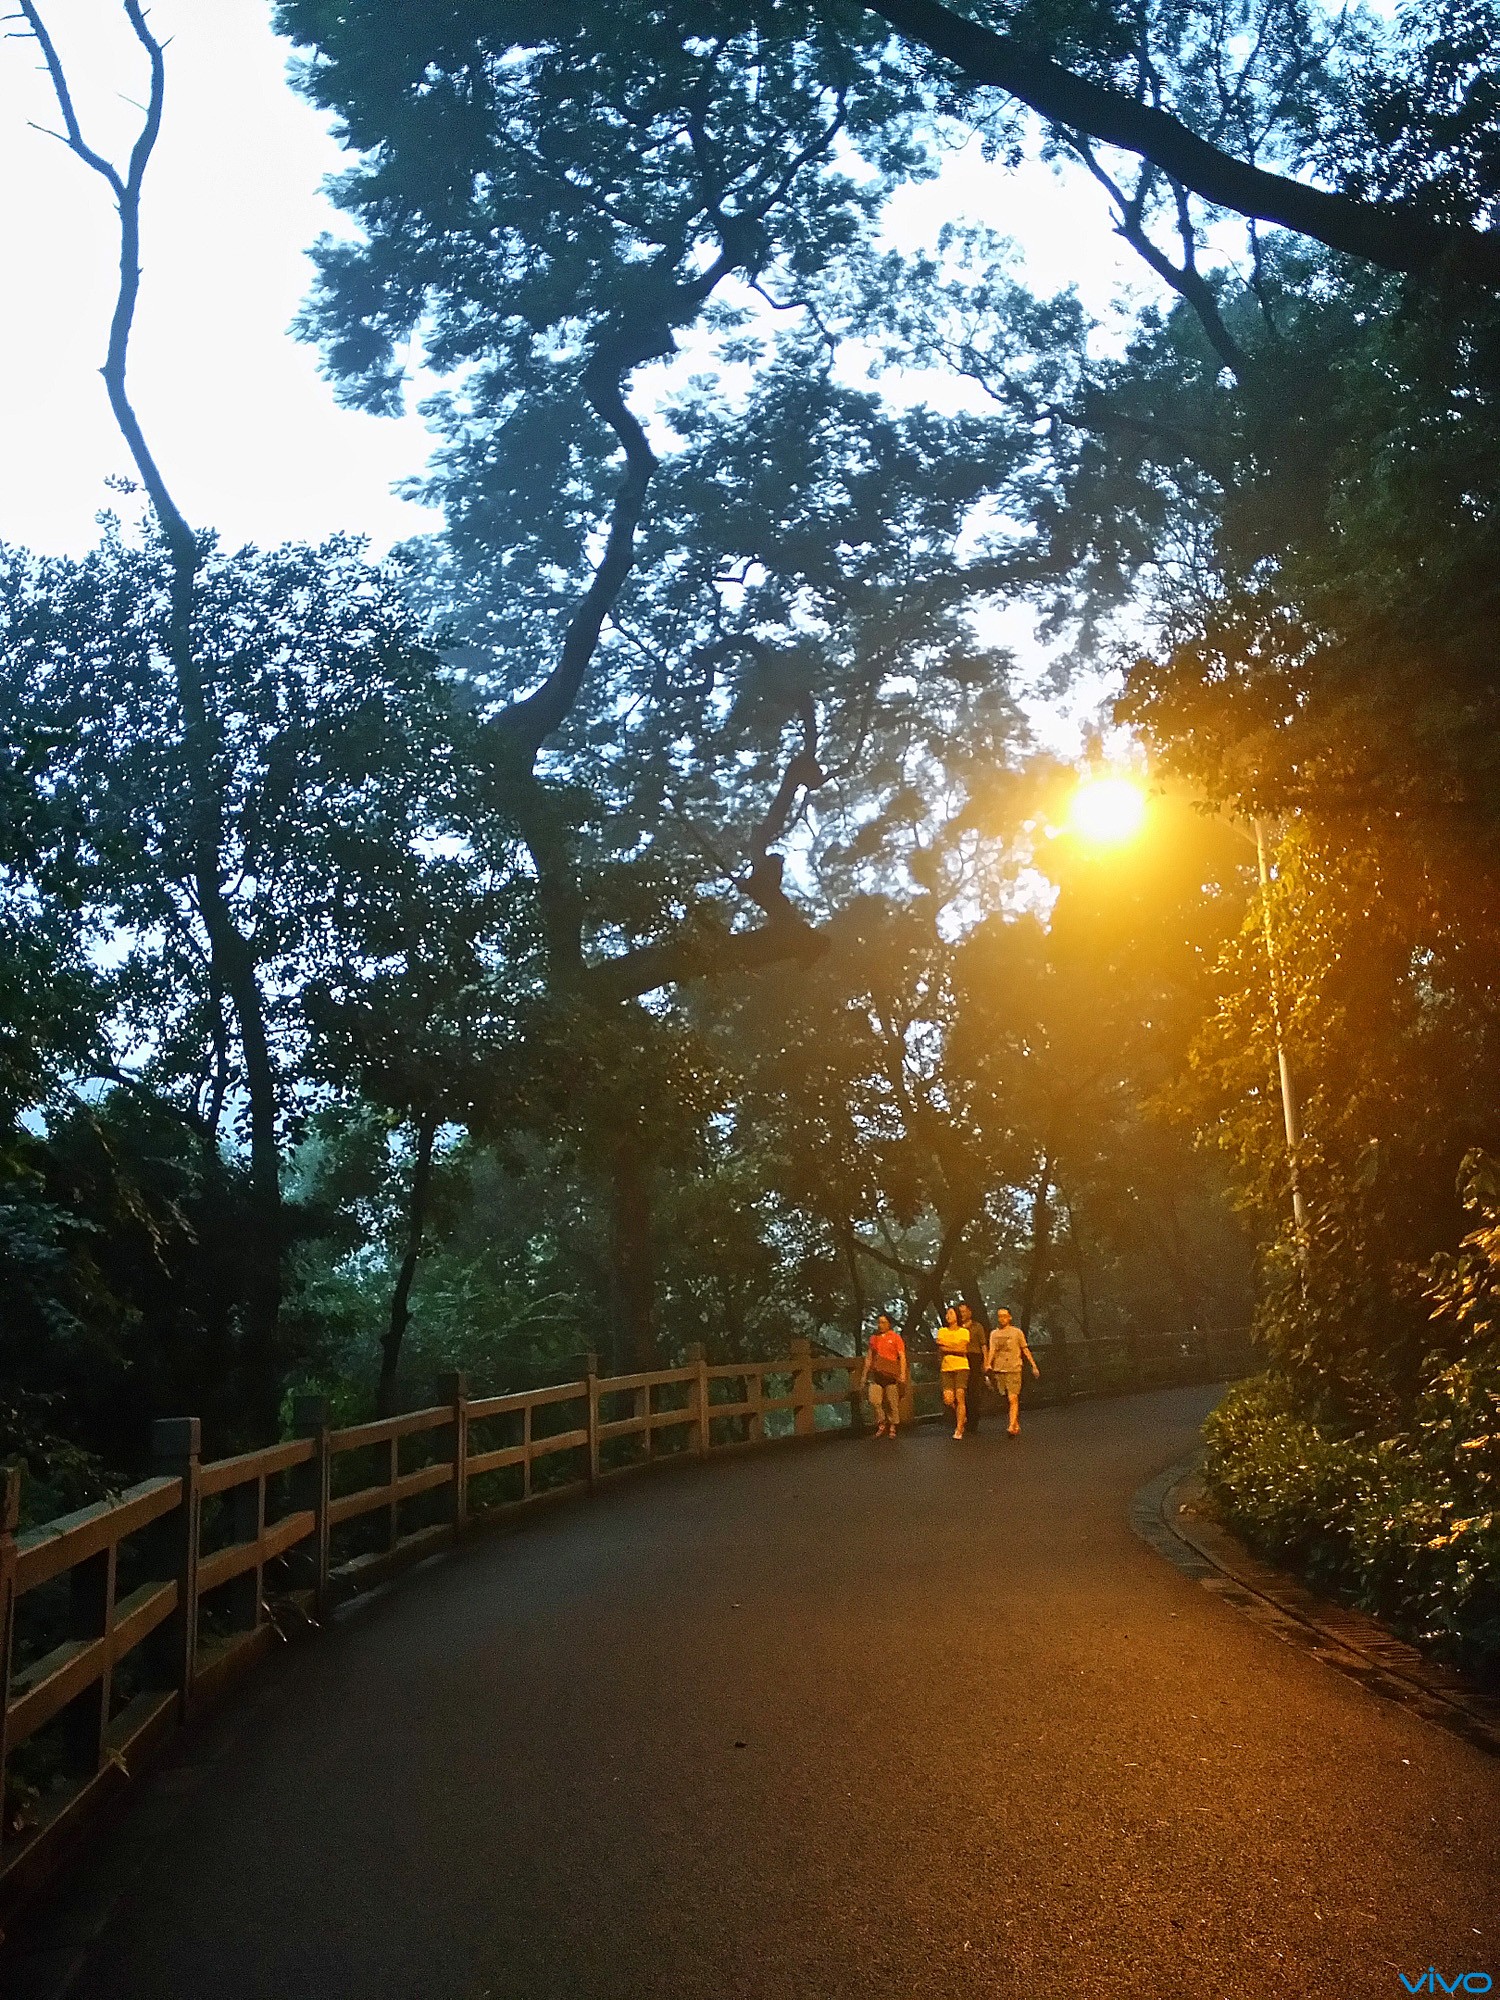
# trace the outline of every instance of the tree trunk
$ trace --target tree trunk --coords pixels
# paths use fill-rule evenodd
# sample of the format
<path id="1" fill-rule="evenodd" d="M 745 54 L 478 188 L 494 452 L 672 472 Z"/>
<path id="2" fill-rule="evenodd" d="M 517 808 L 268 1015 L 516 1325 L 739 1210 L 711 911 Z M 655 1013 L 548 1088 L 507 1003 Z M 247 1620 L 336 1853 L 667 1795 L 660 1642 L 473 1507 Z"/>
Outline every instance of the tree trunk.
<path id="1" fill-rule="evenodd" d="M 984 1296 L 979 1271 L 971 1250 L 965 1244 L 955 1255 L 953 1262 L 956 1280 L 963 1297 L 977 1315 L 982 1315 L 988 1320 L 989 1308 Z"/>
<path id="2" fill-rule="evenodd" d="M 230 920 L 221 897 L 214 896 L 212 916 L 205 912 L 214 958 L 224 967 L 225 983 L 235 1015 L 243 1055 L 250 1120 L 250 1185 L 252 1224 L 245 1292 L 247 1345 L 253 1361 L 255 1389 L 276 1402 L 283 1238 L 279 1146 L 277 1127 L 278 1090 L 265 1022 L 264 1001 L 252 952 Z"/>
<path id="3" fill-rule="evenodd" d="M 1069 1202 L 1065 1207 L 1069 1246 L 1078 1288 L 1080 1333 L 1083 1340 L 1087 1341 L 1092 1337 L 1090 1301 L 1082 1247 L 1078 1233 L 1074 1206 Z"/>
<path id="4" fill-rule="evenodd" d="M 854 1226 L 851 1220 L 845 1224 L 841 1233 L 849 1277 L 854 1324 L 852 1352 L 861 1353 L 866 1330 L 867 1296 L 861 1277 Z"/>
<path id="5" fill-rule="evenodd" d="M 616 1349 L 631 1373 L 660 1366 L 655 1329 L 655 1273 L 650 1171 L 638 1133 L 632 1132 L 619 1141 L 614 1152 L 612 1180 L 611 1253 Z"/>
<path id="6" fill-rule="evenodd" d="M 403 1340 L 410 1321 L 409 1299 L 423 1244 L 430 1189 L 432 1158 L 437 1119 L 435 1113 L 424 1113 L 417 1124 L 417 1141 L 409 1201 L 406 1245 L 393 1292 L 387 1330 L 382 1340 L 382 1360 L 377 1392 L 377 1415 L 394 1415 L 397 1377 Z"/>
<path id="7" fill-rule="evenodd" d="M 1053 1217 L 1050 1199 L 1053 1161 L 1049 1152 L 1043 1158 L 1033 1197 L 1031 1223 L 1031 1246 L 1018 1322 L 1029 1337 L 1033 1312 L 1046 1274 L 1051 1245 Z"/>
<path id="8" fill-rule="evenodd" d="M 64 141 L 80 160 L 107 183 L 114 197 L 119 226 L 118 280 L 102 374 L 113 417 L 140 476 L 172 568 L 166 643 L 182 712 L 184 767 L 187 780 L 195 894 L 209 943 L 211 1002 L 216 1009 L 218 992 L 228 992 L 242 1043 L 250 1105 L 253 1232 L 247 1287 L 247 1345 L 254 1395 L 268 1398 L 267 1415 L 274 1417 L 282 1244 L 275 1080 L 253 950 L 236 925 L 224 891 L 223 798 L 216 770 L 222 745 L 193 639 L 200 546 L 155 460 L 129 396 L 129 350 L 139 296 L 141 195 L 160 132 L 165 98 L 165 46 L 153 35 L 140 0 L 126 0 L 126 18 L 150 64 L 150 91 L 126 170 L 122 172 L 85 140 L 63 64 L 34 0 L 22 0 L 22 14 L 36 39 L 62 116 Z M 216 1094 L 215 1110 L 222 1109 L 222 1086 Z"/>
<path id="9" fill-rule="evenodd" d="M 1406 202 L 1365 200 L 1272 172 L 1225 152 L 1155 104 L 1072 72 L 1033 40 L 990 27 L 933 0 L 868 0 L 869 7 L 904 36 L 954 63 L 970 81 L 1008 91 L 1064 130 L 1079 131 L 1150 161 L 1171 178 L 1218 207 L 1293 230 L 1340 251 L 1397 271 L 1447 271 L 1491 287 L 1500 281 L 1500 232 L 1435 222 Z"/>
<path id="10" fill-rule="evenodd" d="M 905 1333 L 909 1343 L 915 1335 L 923 1316 L 938 1305 L 949 1268 L 972 1218 L 972 1214 L 966 1211 L 951 1221 L 945 1228 L 934 1263 L 922 1277 L 909 1303 L 905 1324 Z"/>

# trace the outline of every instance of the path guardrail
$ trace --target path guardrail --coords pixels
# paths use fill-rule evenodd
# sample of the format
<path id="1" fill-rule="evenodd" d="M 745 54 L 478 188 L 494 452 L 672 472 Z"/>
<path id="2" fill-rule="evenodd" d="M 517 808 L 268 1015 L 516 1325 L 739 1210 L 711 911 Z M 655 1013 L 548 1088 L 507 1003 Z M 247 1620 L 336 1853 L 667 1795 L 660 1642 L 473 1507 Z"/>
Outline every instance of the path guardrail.
<path id="1" fill-rule="evenodd" d="M 861 1430 L 869 1420 L 861 1359 L 817 1352 L 801 1340 L 783 1360 L 709 1364 L 699 1347 L 681 1367 L 605 1378 L 590 1354 L 573 1382 L 475 1398 L 464 1375 L 445 1377 L 438 1405 L 349 1427 L 331 1427 L 326 1401 L 307 1397 L 295 1403 L 293 1439 L 204 1463 L 197 1418 L 165 1418 L 154 1426 L 155 1475 L 111 1499 L 18 1534 L 20 1472 L 0 1470 L 0 1828 L 0 1920 L 35 1892 L 94 1814 L 132 1780 L 180 1724 L 277 1644 L 289 1620 L 318 1623 L 338 1601 L 483 1525 L 502 1522 L 555 1496 L 586 1491 L 662 1458 L 702 1458 L 783 1438 Z M 1244 1373 L 1252 1363 L 1244 1337 L 1192 1335 L 1042 1347 L 1044 1379 L 1027 1393 L 1037 1402 Z M 909 1418 L 942 1410 L 937 1376 L 920 1364 L 904 1401 Z"/>
<path id="2" fill-rule="evenodd" d="M 589 1489 L 661 1457 L 705 1457 L 732 1448 L 859 1425 L 860 1360 L 818 1353 L 796 1341 L 784 1361 L 708 1364 L 699 1348 L 682 1367 L 604 1378 L 590 1355 L 574 1382 L 476 1398 L 461 1374 L 444 1380 L 440 1405 L 350 1427 L 331 1428 L 325 1401 L 298 1401 L 292 1440 L 204 1463 L 197 1418 L 162 1419 L 153 1429 L 156 1475 L 113 1498 L 18 1534 L 20 1472 L 0 1472 L 0 1790 L 8 1802 L 0 1832 L 0 1916 L 32 1893 L 80 1829 L 192 1712 L 275 1645 L 288 1617 L 319 1622 L 337 1600 L 444 1546 L 479 1524 L 506 1519 L 550 1496 Z"/>

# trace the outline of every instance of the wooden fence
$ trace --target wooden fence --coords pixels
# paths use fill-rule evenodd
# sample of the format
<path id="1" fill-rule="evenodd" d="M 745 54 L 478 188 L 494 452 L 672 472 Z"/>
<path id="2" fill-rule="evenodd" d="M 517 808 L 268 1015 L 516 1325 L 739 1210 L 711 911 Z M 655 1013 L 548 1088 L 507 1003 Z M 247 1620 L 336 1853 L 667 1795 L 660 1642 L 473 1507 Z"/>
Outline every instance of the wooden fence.
<path id="1" fill-rule="evenodd" d="M 700 1348 L 680 1368 L 604 1378 L 588 1355 L 576 1381 L 515 1393 L 472 1398 L 464 1376 L 448 1377 L 437 1406 L 347 1428 L 330 1428 L 326 1403 L 306 1398 L 295 1407 L 294 1439 L 205 1464 L 197 1418 L 162 1419 L 154 1428 L 155 1475 L 114 1498 L 18 1534 L 20 1473 L 0 1473 L 0 1782 L 7 1804 L 0 1836 L 0 1922 L 43 1881 L 80 1827 L 130 1779 L 190 1713 L 273 1646 L 288 1622 L 319 1622 L 335 1602 L 483 1524 L 502 1521 L 556 1495 L 593 1490 L 618 1475 L 666 1457 L 699 1458 L 776 1439 L 861 1428 L 867 1417 L 860 1360 L 820 1353 L 797 1341 L 784 1361 L 708 1365 Z M 1243 1373 L 1250 1360 L 1242 1337 L 1192 1335 L 1039 1349 L 1044 1381 L 1027 1392 L 1039 1401 Z M 941 1410 L 938 1381 L 921 1365 L 905 1401 L 910 1417 Z"/>
<path id="2" fill-rule="evenodd" d="M 318 1622 L 336 1600 L 446 1545 L 475 1525 L 505 1519 L 550 1496 L 586 1490 L 662 1457 L 689 1457 L 858 1425 L 860 1361 L 821 1354 L 800 1341 L 783 1361 L 708 1365 L 700 1349 L 680 1368 L 603 1378 L 589 1355 L 577 1380 L 524 1392 L 471 1398 L 465 1377 L 447 1378 L 441 1405 L 349 1428 L 330 1428 L 326 1403 L 308 1398 L 297 1405 L 293 1440 L 205 1464 L 197 1418 L 162 1419 L 154 1428 L 155 1475 L 114 1498 L 17 1534 L 20 1473 L 4 1471 L 0 1538 L 0 1782 L 8 1803 L 0 1836 L 0 1922 L 51 1870 L 72 1836 L 192 1711 L 275 1644 L 288 1619 Z"/>

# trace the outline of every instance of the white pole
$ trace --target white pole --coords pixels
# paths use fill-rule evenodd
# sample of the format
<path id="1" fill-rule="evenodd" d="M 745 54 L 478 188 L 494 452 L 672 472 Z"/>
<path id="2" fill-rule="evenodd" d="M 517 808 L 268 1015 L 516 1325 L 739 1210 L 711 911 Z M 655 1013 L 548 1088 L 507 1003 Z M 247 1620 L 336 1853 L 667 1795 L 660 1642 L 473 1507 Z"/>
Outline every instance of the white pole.
<path id="1" fill-rule="evenodd" d="M 1271 879 L 1263 820 L 1259 815 L 1252 815 L 1260 878 L 1262 924 L 1268 962 L 1272 1018 L 1279 1076 L 1298 1260 L 1304 1289 L 1307 1281 L 1308 1238 L 1307 1213 L 1301 1187 L 1299 1162 L 1301 1135 L 1297 1098 L 1284 1039 L 1279 970 L 1270 905 Z"/>

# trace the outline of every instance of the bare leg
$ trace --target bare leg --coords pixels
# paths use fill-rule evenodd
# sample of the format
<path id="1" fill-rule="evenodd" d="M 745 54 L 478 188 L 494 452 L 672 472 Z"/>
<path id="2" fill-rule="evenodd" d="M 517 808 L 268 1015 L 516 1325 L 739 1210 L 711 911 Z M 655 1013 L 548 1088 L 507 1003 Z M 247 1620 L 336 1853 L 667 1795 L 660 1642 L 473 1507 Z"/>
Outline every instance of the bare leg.
<path id="1" fill-rule="evenodd" d="M 1019 1391 L 1015 1389 L 1007 1389 L 1007 1395 L 1009 1414 L 1008 1428 L 1009 1434 L 1014 1435 L 1019 1434 Z"/>
<path id="2" fill-rule="evenodd" d="M 954 1438 L 963 1438 L 966 1422 L 966 1385 L 964 1377 L 960 1375 L 956 1377 L 954 1389 L 954 1405 L 956 1421 Z"/>

